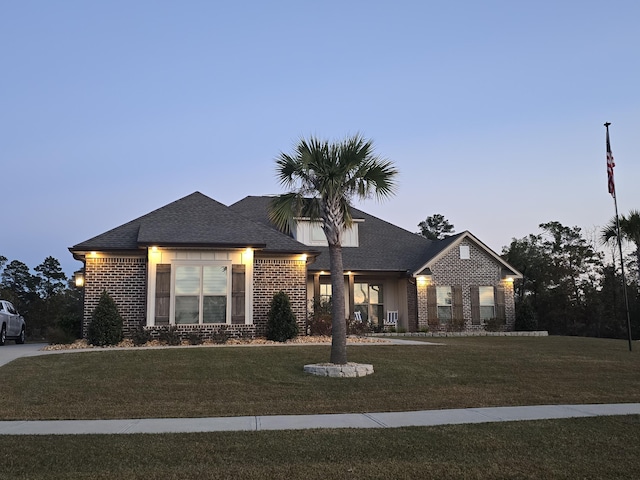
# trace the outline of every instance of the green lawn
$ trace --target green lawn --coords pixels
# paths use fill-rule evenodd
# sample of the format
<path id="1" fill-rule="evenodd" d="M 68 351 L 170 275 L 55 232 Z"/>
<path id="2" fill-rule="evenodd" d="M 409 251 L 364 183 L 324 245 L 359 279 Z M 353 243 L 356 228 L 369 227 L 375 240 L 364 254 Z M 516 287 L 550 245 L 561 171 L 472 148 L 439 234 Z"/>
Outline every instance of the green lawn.
<path id="1" fill-rule="evenodd" d="M 640 479 L 640 415 L 563 420 L 395 429 L 353 430 L 316 430 L 306 431 L 146 435 L 40 436 L 0 436 L 0 478 L 33 480 L 46 479 L 72 480 L 77 479 L 306 479 L 447 479 L 454 478 L 487 479 L 513 478 L 522 479 Z"/>
<path id="2" fill-rule="evenodd" d="M 374 364 L 375 374 L 357 379 L 337 379 L 304 374 L 303 364 L 328 360 L 329 346 L 187 348 L 183 349 L 120 351 L 62 354 L 20 359 L 0 368 L 0 420 L 31 419 L 94 419 L 160 417 L 180 417 L 390 411 L 511 405 L 640 402 L 640 352 L 628 352 L 624 341 L 558 337 L 478 337 L 439 340 L 441 346 L 349 346 L 350 361 Z"/>
<path id="3" fill-rule="evenodd" d="M 626 341 L 557 337 L 437 338 L 441 346 L 349 346 L 350 361 L 374 364 L 375 374 L 359 379 L 332 379 L 303 374 L 303 364 L 328 360 L 329 346 L 195 348 L 78 353 L 25 358 L 0 368 L 0 419 L 122 418 L 351 412 L 562 403 L 640 402 L 640 352 L 628 352 Z M 24 436 L 0 436 L 0 478 L 35 479 L 263 478 L 484 478 L 640 478 L 640 416 L 610 417 L 397 429 L 333 430 L 146 435 Z"/>

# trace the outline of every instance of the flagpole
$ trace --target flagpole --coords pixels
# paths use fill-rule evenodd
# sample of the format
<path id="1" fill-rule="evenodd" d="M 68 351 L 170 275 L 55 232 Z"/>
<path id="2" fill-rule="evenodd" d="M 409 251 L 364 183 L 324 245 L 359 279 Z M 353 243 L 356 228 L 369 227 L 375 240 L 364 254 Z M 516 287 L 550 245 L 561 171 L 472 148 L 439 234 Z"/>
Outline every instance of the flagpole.
<path id="1" fill-rule="evenodd" d="M 626 318 L 628 338 L 628 343 L 629 351 L 632 352 L 632 341 L 630 317 L 626 279 L 624 267 L 624 261 L 621 241 L 620 226 L 617 202 L 617 196 L 615 190 L 615 184 L 613 180 L 613 158 L 610 145 L 609 134 L 609 128 L 610 122 L 606 122 L 604 125 L 606 129 L 607 166 L 608 172 L 609 191 L 613 197 L 614 201 L 616 225 L 616 235 L 620 256 L 621 270 L 625 303 Z"/>

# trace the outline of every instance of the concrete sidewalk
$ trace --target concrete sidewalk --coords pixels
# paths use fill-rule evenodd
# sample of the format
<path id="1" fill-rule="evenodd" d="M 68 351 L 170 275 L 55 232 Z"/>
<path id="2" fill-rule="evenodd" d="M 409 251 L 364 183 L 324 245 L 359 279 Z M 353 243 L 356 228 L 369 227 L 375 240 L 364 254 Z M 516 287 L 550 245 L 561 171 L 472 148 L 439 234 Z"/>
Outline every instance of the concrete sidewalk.
<path id="1" fill-rule="evenodd" d="M 203 418 L 172 418 L 120 420 L 72 420 L 50 421 L 0 421 L 0 435 L 108 434 L 178 433 L 237 431 L 296 430 L 326 428 L 393 428 L 415 426 L 426 426 L 567 418 L 601 416 L 640 414 L 640 403 L 624 404 L 556 405 L 481 408 L 354 414 L 295 415 L 255 416 Z"/>

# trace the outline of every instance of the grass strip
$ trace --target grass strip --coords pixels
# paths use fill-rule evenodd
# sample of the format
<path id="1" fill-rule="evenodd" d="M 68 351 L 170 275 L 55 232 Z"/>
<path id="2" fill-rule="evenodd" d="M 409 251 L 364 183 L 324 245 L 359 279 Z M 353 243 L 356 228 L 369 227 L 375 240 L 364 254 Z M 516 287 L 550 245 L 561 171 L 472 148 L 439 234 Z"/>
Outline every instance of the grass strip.
<path id="1" fill-rule="evenodd" d="M 491 479 L 509 478 L 528 479 L 552 478 L 611 479 L 640 478 L 640 448 L 639 444 L 640 416 L 621 416 L 540 421 L 375 430 L 331 430 L 143 435 L 17 436 L 0 436 L 0 478 L 25 479 L 142 479 L 152 478 L 175 479 L 289 479 L 293 478 L 318 479 L 460 478 Z"/>

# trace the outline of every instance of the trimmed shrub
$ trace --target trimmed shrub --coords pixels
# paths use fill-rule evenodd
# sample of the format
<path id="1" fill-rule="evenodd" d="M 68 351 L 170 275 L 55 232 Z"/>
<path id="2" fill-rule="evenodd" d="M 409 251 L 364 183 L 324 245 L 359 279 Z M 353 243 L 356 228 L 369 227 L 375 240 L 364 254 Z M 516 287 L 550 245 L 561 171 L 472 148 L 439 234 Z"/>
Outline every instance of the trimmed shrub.
<path id="1" fill-rule="evenodd" d="M 309 316 L 307 324 L 307 334 L 316 336 L 318 335 L 325 336 L 330 336 L 332 332 L 332 314 L 331 312 L 332 306 L 330 301 L 322 302 L 314 301 L 313 307 L 313 311 Z"/>
<path id="2" fill-rule="evenodd" d="M 448 324 L 447 323 L 446 330 L 449 332 L 462 332 L 465 328 L 465 320 L 461 318 L 452 318 Z"/>
<path id="3" fill-rule="evenodd" d="M 131 338 L 135 346 L 141 346 L 147 343 L 152 340 L 152 336 L 150 331 L 144 329 L 144 328 L 140 327 L 139 329 L 134 332 Z"/>
<path id="4" fill-rule="evenodd" d="M 360 321 L 353 319 L 349 319 L 347 322 L 347 335 L 364 335 L 372 332 L 372 326 L 368 322 Z M 329 320 L 332 318 L 329 316 Z"/>
<path id="5" fill-rule="evenodd" d="M 266 329 L 266 336 L 268 340 L 284 342 L 298 335 L 298 326 L 296 322 L 296 318 L 291 308 L 290 300 L 285 292 L 281 291 L 275 294 L 271 302 Z"/>
<path id="6" fill-rule="evenodd" d="M 171 326 L 165 327 L 159 330 L 159 340 L 164 343 L 170 346 L 176 346 L 181 345 L 182 341 L 180 335 L 176 326 L 172 324 Z"/>
<path id="7" fill-rule="evenodd" d="M 504 321 L 500 320 L 496 318 L 492 318 L 485 321 L 485 331 L 490 332 L 495 332 L 502 331 L 505 324 Z"/>
<path id="8" fill-rule="evenodd" d="M 87 339 L 90 344 L 97 346 L 114 345 L 120 342 L 123 338 L 123 321 L 118 311 L 116 304 L 106 291 L 104 290 L 92 315 L 92 320 L 88 328 L 88 334 Z"/>
<path id="9" fill-rule="evenodd" d="M 187 339 L 190 345 L 201 345 L 203 342 L 203 337 L 201 333 L 197 332 L 190 332 L 187 337 Z"/>
<path id="10" fill-rule="evenodd" d="M 230 338 L 231 337 L 225 326 L 223 324 L 218 330 L 213 332 L 212 337 L 212 341 L 216 344 L 225 344 Z"/>

